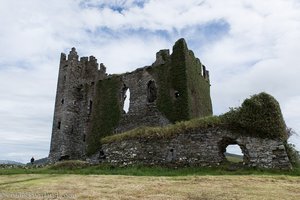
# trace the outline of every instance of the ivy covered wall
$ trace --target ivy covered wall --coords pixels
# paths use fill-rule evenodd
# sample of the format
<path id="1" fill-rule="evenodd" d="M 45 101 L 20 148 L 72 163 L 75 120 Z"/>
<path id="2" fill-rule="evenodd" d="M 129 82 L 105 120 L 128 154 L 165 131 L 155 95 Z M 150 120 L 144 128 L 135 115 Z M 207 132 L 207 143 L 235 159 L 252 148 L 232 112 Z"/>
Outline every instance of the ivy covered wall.
<path id="1" fill-rule="evenodd" d="M 120 76 L 112 76 L 106 79 L 98 81 L 96 87 L 96 94 L 94 98 L 93 108 L 89 130 L 87 137 L 87 154 L 90 155 L 97 151 L 101 146 L 100 139 L 104 137 L 112 134 L 119 121 L 121 116 L 120 95 L 120 90 L 122 82 Z"/>
<path id="2" fill-rule="evenodd" d="M 174 45 L 172 54 L 168 57 L 167 55 L 162 55 L 162 56 L 166 63 L 148 69 L 151 74 L 157 79 L 158 85 L 158 96 L 157 105 L 160 111 L 165 114 L 168 119 L 172 122 L 186 120 L 197 117 L 202 117 L 212 115 L 212 105 L 210 95 L 210 85 L 209 80 L 205 79 L 201 73 L 202 66 L 200 62 L 188 48 L 184 39 L 180 39 Z"/>
<path id="3" fill-rule="evenodd" d="M 160 126 L 197 117 L 203 117 L 212 115 L 212 109 L 210 95 L 210 86 L 209 82 L 201 73 L 202 66 L 199 61 L 188 48 L 184 39 L 180 39 L 174 45 L 172 54 L 169 56 L 169 51 L 163 50 L 159 52 L 159 61 L 149 67 L 141 68 L 129 73 L 111 76 L 103 80 L 97 82 L 94 100 L 94 104 L 87 140 L 87 154 L 90 155 L 97 151 L 101 145 L 100 141 L 103 137 L 114 134 L 116 128 L 122 130 L 125 122 L 131 124 L 135 128 L 147 124 L 151 124 L 148 126 Z M 131 92 L 131 108 L 127 114 L 123 113 L 122 102 L 123 100 L 120 94 L 124 86 L 128 87 Z M 154 81 L 157 88 L 157 97 L 154 102 L 147 102 L 147 82 Z"/>

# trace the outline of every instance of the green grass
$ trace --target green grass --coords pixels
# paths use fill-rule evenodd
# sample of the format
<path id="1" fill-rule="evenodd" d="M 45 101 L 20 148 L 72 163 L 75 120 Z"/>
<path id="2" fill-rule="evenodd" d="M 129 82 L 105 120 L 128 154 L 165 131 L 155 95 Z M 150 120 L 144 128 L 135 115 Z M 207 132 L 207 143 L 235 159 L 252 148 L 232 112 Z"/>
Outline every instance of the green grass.
<path id="1" fill-rule="evenodd" d="M 227 155 L 226 158 L 229 162 L 236 163 L 238 163 L 243 162 L 243 159 L 239 157 Z"/>
<path id="2" fill-rule="evenodd" d="M 234 157 L 230 156 L 226 156 L 226 159 L 230 162 L 235 163 L 239 163 L 243 161 L 244 160 Z"/>
<path id="3" fill-rule="evenodd" d="M 75 161 L 69 161 L 69 163 L 63 162 L 59 164 L 54 165 L 41 168 L 28 167 L 27 169 L 23 168 L 0 169 L 0 175 L 27 174 L 79 174 L 86 175 L 90 174 L 103 175 L 119 175 L 142 176 L 176 176 L 199 175 L 281 175 L 300 176 L 300 168 L 294 168 L 294 170 L 290 171 L 271 170 L 251 168 L 237 169 L 233 171 L 230 169 L 231 164 L 227 163 L 222 166 L 216 167 L 195 167 L 175 168 L 161 167 L 137 166 L 117 167 L 110 165 L 104 164 L 88 166 L 86 163 L 82 162 L 82 164 L 71 164 Z"/>

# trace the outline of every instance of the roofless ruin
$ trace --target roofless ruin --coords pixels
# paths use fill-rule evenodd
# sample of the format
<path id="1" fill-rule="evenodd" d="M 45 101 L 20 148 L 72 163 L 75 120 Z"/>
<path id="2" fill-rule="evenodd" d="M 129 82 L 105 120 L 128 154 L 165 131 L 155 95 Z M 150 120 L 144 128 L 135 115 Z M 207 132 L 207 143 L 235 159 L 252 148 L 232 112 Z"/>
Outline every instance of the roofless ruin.
<path id="1" fill-rule="evenodd" d="M 142 164 L 153 165 L 206 166 L 217 166 L 225 160 L 224 152 L 229 144 L 236 144 L 240 146 L 244 155 L 244 165 L 271 168 L 290 169 L 291 165 L 285 149 L 286 135 L 285 126 L 278 102 L 270 95 L 262 93 L 246 100 L 240 108 L 231 111 L 221 116 L 212 116 L 212 105 L 210 95 L 210 86 L 209 73 L 206 68 L 188 47 L 184 39 L 180 39 L 174 44 L 172 53 L 165 49 L 158 52 L 155 61 L 152 65 L 137 69 L 132 72 L 116 75 L 107 75 L 105 67 L 101 62 L 100 66 L 94 56 L 79 58 L 74 47 L 67 56 L 61 53 L 51 144 L 49 158 L 50 162 L 69 159 L 89 160 L 120 165 Z M 127 97 L 130 101 L 128 113 L 124 111 L 124 102 Z M 130 90 L 130 98 L 125 94 Z"/>

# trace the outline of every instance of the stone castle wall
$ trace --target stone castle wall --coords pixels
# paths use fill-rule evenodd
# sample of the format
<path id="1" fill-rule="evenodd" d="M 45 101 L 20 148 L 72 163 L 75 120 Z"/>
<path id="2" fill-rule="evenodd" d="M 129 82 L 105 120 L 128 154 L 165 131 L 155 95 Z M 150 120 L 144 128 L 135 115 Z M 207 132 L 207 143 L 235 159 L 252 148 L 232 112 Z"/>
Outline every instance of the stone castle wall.
<path id="1" fill-rule="evenodd" d="M 120 121 L 118 125 L 115 129 L 115 133 L 121 133 L 135 128 L 141 126 L 165 126 L 171 122 L 165 117 L 163 113 L 159 111 L 155 102 L 156 99 L 153 99 L 153 101 L 149 101 L 150 95 L 149 86 L 151 82 L 157 90 L 157 81 L 147 70 L 142 68 L 133 72 L 124 74 L 122 76 L 122 82 L 124 87 L 130 91 L 130 98 L 129 102 L 130 102 L 128 113 L 122 112 Z M 123 108 L 124 101 L 121 102 Z M 124 90 L 123 96 L 125 92 Z"/>
<path id="2" fill-rule="evenodd" d="M 85 157 L 85 151 L 86 147 L 85 140 L 87 133 L 87 129 L 90 119 L 90 103 L 93 98 L 95 89 L 94 84 L 97 80 L 102 79 L 106 76 L 105 71 L 105 67 L 101 65 L 99 70 L 97 60 L 92 56 L 88 57 L 82 57 L 80 61 L 76 51 L 73 47 L 67 58 L 63 52 L 61 55 L 58 80 L 54 116 L 52 130 L 52 136 L 49 157 L 50 161 L 56 161 L 61 159 L 80 158 Z M 88 86 L 89 90 L 85 90 Z"/>
<path id="3" fill-rule="evenodd" d="M 282 169 L 291 169 L 291 165 L 287 155 L 283 142 L 279 140 L 267 139 L 245 136 L 228 130 L 215 127 L 213 128 L 190 130 L 169 138 L 152 139 L 140 137 L 139 138 L 126 140 L 103 144 L 102 149 L 106 159 L 102 161 L 117 165 L 131 165 L 135 164 L 158 165 L 192 166 L 217 166 L 222 163 L 225 159 L 224 153 L 228 145 L 235 144 L 239 145 L 244 155 L 244 165 L 251 167 Z"/>

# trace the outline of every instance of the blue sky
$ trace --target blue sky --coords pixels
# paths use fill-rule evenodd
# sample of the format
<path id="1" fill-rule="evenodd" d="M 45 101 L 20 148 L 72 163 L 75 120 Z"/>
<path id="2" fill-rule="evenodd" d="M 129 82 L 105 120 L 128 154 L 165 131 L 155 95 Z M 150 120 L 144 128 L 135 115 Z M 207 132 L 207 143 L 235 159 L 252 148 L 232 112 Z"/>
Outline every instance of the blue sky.
<path id="1" fill-rule="evenodd" d="M 51 0 L 47 1 L 35 0 L 0 0 L 0 147 L 0 159 L 6 159 L 27 162 L 33 155 L 37 158 L 47 157 L 49 150 L 60 52 L 68 53 L 71 47 L 75 46 L 80 56 L 94 55 L 101 62 L 105 64 L 109 73 L 121 73 L 152 64 L 155 59 L 155 53 L 161 49 L 170 49 L 177 39 L 184 37 L 195 54 L 210 71 L 211 77 L 211 93 L 215 115 L 227 112 L 229 107 L 239 106 L 243 100 L 251 95 L 264 91 L 273 95 L 280 103 L 287 125 L 300 134 L 300 75 L 300 2 L 296 0 L 230 0 L 226 1 L 218 0 L 171 0 L 126 0 Z M 295 143 L 300 150 L 299 136 L 293 136 L 290 141 Z"/>

